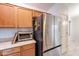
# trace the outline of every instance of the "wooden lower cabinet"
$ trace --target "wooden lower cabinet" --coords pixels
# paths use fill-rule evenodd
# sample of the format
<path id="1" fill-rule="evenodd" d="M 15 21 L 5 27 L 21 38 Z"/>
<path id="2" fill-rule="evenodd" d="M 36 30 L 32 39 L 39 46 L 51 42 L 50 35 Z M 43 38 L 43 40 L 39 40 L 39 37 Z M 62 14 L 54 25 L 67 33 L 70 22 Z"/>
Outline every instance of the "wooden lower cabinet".
<path id="1" fill-rule="evenodd" d="M 8 55 L 13 54 L 19 52 L 20 52 L 20 47 L 17 47 L 8 49 L 2 51 L 2 55 Z"/>
<path id="2" fill-rule="evenodd" d="M 29 44 L 18 47 L 8 49 L 2 50 L 0 52 L 0 56 L 35 56 L 35 44 L 33 43 L 31 44 Z"/>
<path id="3" fill-rule="evenodd" d="M 18 53 L 14 53 L 9 55 L 4 55 L 7 56 L 20 56 L 20 52 L 16 52 Z"/>
<path id="4" fill-rule="evenodd" d="M 35 49 L 31 48 L 33 49 L 31 49 L 21 52 L 21 56 L 35 56 Z"/>
<path id="5" fill-rule="evenodd" d="M 25 51 L 30 49 L 34 49 L 35 48 L 35 44 L 27 44 L 29 45 L 24 45 L 21 47 L 21 51 Z"/>
<path id="6" fill-rule="evenodd" d="M 35 54 L 35 44 L 27 44 L 29 45 L 25 45 L 21 47 L 21 56 L 34 56 Z"/>
<path id="7" fill-rule="evenodd" d="M 1 50 L 0 52 L 0 57 L 1 55 Z"/>

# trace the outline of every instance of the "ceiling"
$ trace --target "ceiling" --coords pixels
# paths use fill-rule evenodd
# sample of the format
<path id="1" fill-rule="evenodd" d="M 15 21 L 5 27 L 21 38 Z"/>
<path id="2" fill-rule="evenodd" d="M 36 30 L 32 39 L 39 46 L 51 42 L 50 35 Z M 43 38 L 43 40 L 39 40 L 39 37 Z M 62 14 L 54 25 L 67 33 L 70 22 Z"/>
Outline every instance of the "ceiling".
<path id="1" fill-rule="evenodd" d="M 55 3 L 23 3 L 26 5 L 31 6 L 35 8 L 38 8 L 43 10 L 47 10 L 51 8 L 54 4 Z"/>

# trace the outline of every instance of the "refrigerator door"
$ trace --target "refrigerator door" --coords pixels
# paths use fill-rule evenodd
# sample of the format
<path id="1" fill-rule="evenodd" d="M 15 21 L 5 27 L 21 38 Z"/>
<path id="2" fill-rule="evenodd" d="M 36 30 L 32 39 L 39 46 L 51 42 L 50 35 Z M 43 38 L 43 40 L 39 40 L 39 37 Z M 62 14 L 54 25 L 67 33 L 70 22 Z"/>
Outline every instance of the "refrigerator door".
<path id="1" fill-rule="evenodd" d="M 49 14 L 44 14 L 45 18 L 44 16 L 44 26 L 42 27 L 44 27 L 43 31 L 44 29 L 44 33 L 43 38 L 44 36 L 43 41 L 43 51 L 47 50 L 54 47 L 55 42 L 54 37 L 55 37 L 54 34 L 54 16 L 53 16 Z"/>
<path id="2" fill-rule="evenodd" d="M 55 46 L 57 46 L 61 44 L 60 35 L 60 25 L 61 21 L 60 23 L 60 18 L 55 16 L 55 28 L 54 26 L 55 30 L 54 29 L 55 33 Z"/>
<path id="3" fill-rule="evenodd" d="M 48 50 L 48 51 L 43 54 L 45 56 L 57 56 L 61 54 L 60 51 L 61 53 L 61 47 L 57 47 L 58 46 L 61 45 L 60 40 L 60 20 L 59 22 L 60 19 L 59 18 L 49 14 L 45 14 L 44 21 L 44 26 L 42 27 L 44 27 L 43 31 L 44 29 L 43 38 L 43 43 L 44 41 L 43 46 L 43 51 L 44 51 Z M 55 47 L 57 48 L 53 49 L 50 48 L 54 48 Z M 50 49 L 51 49 L 50 51 L 49 49 Z"/>

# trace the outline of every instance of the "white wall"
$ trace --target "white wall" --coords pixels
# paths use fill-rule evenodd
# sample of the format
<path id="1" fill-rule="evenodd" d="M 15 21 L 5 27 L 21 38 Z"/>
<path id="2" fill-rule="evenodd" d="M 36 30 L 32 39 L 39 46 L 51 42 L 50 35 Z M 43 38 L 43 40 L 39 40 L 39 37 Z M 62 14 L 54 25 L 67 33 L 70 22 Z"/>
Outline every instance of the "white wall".
<path id="1" fill-rule="evenodd" d="M 75 40 L 75 41 L 79 39 L 79 25 L 78 27 L 79 23 L 79 3 L 73 3 L 75 4 L 71 4 L 69 7 L 68 14 L 70 22 L 71 20 L 70 27 L 70 36 L 71 40 Z"/>
<path id="2" fill-rule="evenodd" d="M 75 16 L 77 17 L 71 18 L 71 29 L 70 27 L 71 31 L 70 29 L 71 40 L 78 41 L 79 41 L 79 16 Z"/>
<path id="3" fill-rule="evenodd" d="M 53 15 L 58 16 L 62 14 L 67 15 L 68 13 L 68 11 L 67 4 L 62 4 L 64 3 L 61 4 L 57 3 L 53 5 L 47 12 Z"/>
<path id="4" fill-rule="evenodd" d="M 70 18 L 71 17 L 78 16 L 79 14 L 79 3 L 72 3 L 74 4 L 70 4 L 68 8 L 68 13 Z"/>

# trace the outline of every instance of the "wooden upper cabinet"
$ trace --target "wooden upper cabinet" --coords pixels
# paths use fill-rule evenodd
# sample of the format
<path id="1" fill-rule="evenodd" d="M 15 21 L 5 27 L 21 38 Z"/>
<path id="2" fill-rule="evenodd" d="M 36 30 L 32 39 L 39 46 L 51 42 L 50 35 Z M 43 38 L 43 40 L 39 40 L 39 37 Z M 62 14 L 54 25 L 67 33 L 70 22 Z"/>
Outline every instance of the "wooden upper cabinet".
<path id="1" fill-rule="evenodd" d="M 0 27 L 16 27 L 16 7 L 4 4 L 0 4 Z"/>
<path id="2" fill-rule="evenodd" d="M 33 17 L 39 17 L 42 13 L 43 12 L 35 11 L 33 9 Z"/>
<path id="3" fill-rule="evenodd" d="M 40 16 L 42 13 L 41 12 L 28 9 L 16 6 L 8 4 L 2 3 L 4 4 L 0 4 L 0 27 L 32 27 L 32 18 L 33 16 L 36 17 Z"/>
<path id="4" fill-rule="evenodd" d="M 32 10 L 30 10 L 22 8 L 18 8 L 17 11 L 17 15 L 18 23 L 18 27 L 32 27 Z"/>

